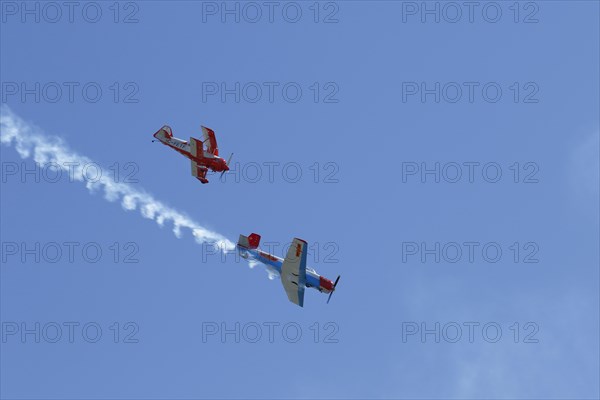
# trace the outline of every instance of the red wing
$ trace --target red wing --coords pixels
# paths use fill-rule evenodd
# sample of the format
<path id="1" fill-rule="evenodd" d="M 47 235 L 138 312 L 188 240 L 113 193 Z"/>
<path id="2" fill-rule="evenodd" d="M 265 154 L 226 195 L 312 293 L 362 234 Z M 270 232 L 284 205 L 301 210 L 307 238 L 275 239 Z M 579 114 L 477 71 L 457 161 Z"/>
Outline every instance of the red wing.
<path id="1" fill-rule="evenodd" d="M 208 152 L 214 155 L 218 156 L 218 150 L 216 138 L 215 133 L 212 129 L 202 126 L 203 140 L 204 144 L 205 142 L 207 152 Z"/>

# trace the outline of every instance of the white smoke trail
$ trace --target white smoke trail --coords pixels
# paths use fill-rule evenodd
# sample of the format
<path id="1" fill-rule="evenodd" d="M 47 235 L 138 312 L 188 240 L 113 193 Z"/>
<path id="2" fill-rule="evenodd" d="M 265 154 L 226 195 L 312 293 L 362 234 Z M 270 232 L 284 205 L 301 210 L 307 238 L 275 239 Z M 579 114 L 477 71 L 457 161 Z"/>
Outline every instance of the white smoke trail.
<path id="1" fill-rule="evenodd" d="M 73 171 L 72 178 L 86 184 L 87 189 L 91 192 L 103 190 L 105 199 L 112 202 L 120 200 L 122 208 L 128 211 L 138 208 L 143 217 L 154 220 L 158 225 L 163 226 L 165 222 L 172 222 L 175 236 L 180 237 L 182 228 L 189 228 L 198 244 L 210 244 L 226 252 L 235 250 L 235 244 L 218 233 L 210 231 L 180 212 L 165 205 L 149 194 L 128 184 L 113 181 L 110 174 L 102 173 L 98 179 L 93 181 L 85 178 L 84 167 L 93 162 L 88 158 L 78 154 L 70 149 L 60 138 L 43 134 L 40 129 L 28 123 L 12 112 L 7 106 L 3 105 L 0 109 L 0 141 L 1 145 L 14 146 L 23 159 L 30 157 L 38 164 L 72 165 Z"/>

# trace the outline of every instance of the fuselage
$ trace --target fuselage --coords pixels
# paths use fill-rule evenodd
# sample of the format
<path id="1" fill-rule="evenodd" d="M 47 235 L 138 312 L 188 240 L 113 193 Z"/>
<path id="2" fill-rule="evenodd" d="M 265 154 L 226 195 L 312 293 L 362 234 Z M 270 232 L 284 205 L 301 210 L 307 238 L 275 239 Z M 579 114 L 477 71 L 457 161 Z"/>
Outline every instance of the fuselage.
<path id="1" fill-rule="evenodd" d="M 203 151 L 203 157 L 194 157 L 191 153 L 191 147 L 188 142 L 174 137 L 166 137 L 162 135 L 154 136 L 163 144 L 175 150 L 189 159 L 194 161 L 200 165 L 202 165 L 216 172 L 228 171 L 229 169 L 226 162 L 223 158 L 219 157 L 208 152 Z"/>
<path id="2" fill-rule="evenodd" d="M 254 249 L 246 248 L 238 244 L 237 249 L 241 257 L 254 260 L 266 265 L 269 270 L 281 276 L 281 270 L 284 259 L 262 251 L 258 248 Z M 314 288 L 320 291 L 320 292 L 329 293 L 333 290 L 333 282 L 325 277 L 319 275 L 316 271 L 308 267 L 306 269 L 306 282 L 305 286 Z"/>

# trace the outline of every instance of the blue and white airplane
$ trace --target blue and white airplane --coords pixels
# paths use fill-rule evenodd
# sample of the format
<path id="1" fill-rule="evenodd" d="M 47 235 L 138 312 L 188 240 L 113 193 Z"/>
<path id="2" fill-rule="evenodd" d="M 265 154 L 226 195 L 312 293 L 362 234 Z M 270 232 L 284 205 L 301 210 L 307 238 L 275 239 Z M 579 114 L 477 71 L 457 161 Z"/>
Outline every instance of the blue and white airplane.
<path id="1" fill-rule="evenodd" d="M 334 282 L 320 275 L 314 270 L 306 266 L 307 256 L 307 242 L 301 239 L 295 238 L 292 243 L 288 251 L 285 259 L 261 251 L 258 247 L 260 243 L 261 236 L 253 232 L 250 236 L 240 235 L 237 247 L 241 257 L 257 261 L 266 265 L 269 270 L 279 275 L 289 300 L 299 306 L 303 307 L 305 288 L 314 288 L 329 295 L 327 302 L 328 304 L 341 276 L 339 276 Z"/>

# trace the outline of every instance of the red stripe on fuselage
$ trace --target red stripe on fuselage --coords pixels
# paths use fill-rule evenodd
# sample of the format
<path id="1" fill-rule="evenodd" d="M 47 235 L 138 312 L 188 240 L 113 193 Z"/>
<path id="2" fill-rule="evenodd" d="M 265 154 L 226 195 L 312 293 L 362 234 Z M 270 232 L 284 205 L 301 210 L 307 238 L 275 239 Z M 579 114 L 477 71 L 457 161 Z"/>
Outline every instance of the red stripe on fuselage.
<path id="1" fill-rule="evenodd" d="M 169 147 L 173 149 L 187 157 L 187 158 L 196 160 L 190 153 L 179 148 L 171 145 L 169 144 L 165 144 Z"/>
<path id="2" fill-rule="evenodd" d="M 276 257 L 270 254 L 260 251 L 259 250 L 259 255 L 263 257 L 272 261 L 277 261 L 280 260 Z"/>

